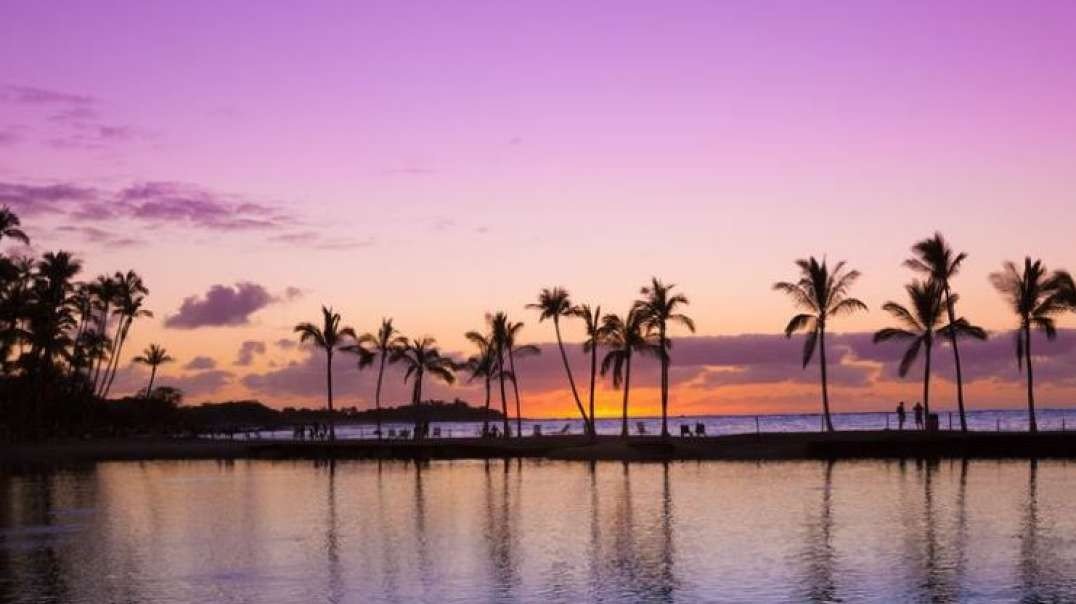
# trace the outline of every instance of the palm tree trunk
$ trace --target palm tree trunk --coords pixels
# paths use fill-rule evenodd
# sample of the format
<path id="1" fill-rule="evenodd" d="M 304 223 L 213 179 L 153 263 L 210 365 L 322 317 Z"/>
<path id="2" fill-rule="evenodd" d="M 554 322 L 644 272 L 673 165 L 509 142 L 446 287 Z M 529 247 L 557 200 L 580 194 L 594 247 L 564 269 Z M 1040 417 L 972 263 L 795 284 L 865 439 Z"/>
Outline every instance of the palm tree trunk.
<path id="1" fill-rule="evenodd" d="M 1033 433 L 1037 432 L 1037 426 L 1035 410 L 1032 361 L 1031 348 L 1031 332 L 1030 325 L 1025 325 L 1024 329 L 1025 335 L 1024 350 L 1027 369 L 1027 387 L 1028 401 L 1029 423 L 1029 431 Z"/>
<path id="2" fill-rule="evenodd" d="M 590 380 L 589 403 L 589 413 L 591 420 L 591 438 L 596 438 L 596 425 L 595 402 L 596 377 L 598 344 L 596 336 L 591 342 L 591 359 Z"/>
<path id="3" fill-rule="evenodd" d="M 491 400 L 491 381 L 488 372 L 485 378 L 485 415 L 483 419 L 483 423 L 482 436 L 485 437 L 489 435 L 489 415 Z"/>
<path id="4" fill-rule="evenodd" d="M 624 387 L 622 407 L 622 427 L 621 436 L 626 439 L 629 435 L 628 418 L 629 401 L 631 366 L 631 355 L 629 351 L 626 357 L 625 364 L 626 362 L 625 370 Z"/>
<path id="5" fill-rule="evenodd" d="M 128 318 L 122 329 L 122 334 L 116 350 L 115 359 L 107 382 L 104 389 L 103 398 L 107 398 L 108 395 L 115 377 L 122 351 L 130 326 L 132 318 Z M 123 323 L 122 317 L 120 322 Z"/>
<path id="6" fill-rule="evenodd" d="M 924 416 L 925 426 L 930 426 L 930 408 L 929 399 L 930 389 L 929 391 L 931 372 L 932 342 L 928 339 L 925 343 L 924 375 L 923 394 Z"/>
<path id="7" fill-rule="evenodd" d="M 382 439 L 381 408 L 381 394 L 383 375 L 386 359 L 386 352 L 382 349 L 380 356 L 380 364 L 375 393 L 376 427 L 378 441 Z"/>
<path id="8" fill-rule="evenodd" d="M 151 374 L 147 388 L 146 393 L 146 398 L 149 399 L 151 395 L 157 369 L 158 365 L 154 364 L 151 369 Z"/>
<path id="9" fill-rule="evenodd" d="M 559 320 L 555 315 L 554 320 L 555 331 L 559 350 L 568 377 L 573 398 L 578 410 L 583 418 L 585 430 L 589 433 L 591 429 L 590 421 L 578 395 L 574 379 L 563 344 L 559 326 Z"/>
<path id="10" fill-rule="evenodd" d="M 827 365 L 825 347 L 825 332 L 824 327 L 819 326 L 819 345 L 822 387 L 823 409 L 824 419 L 826 427 L 826 431 L 830 432 L 834 431 L 830 413 L 828 393 Z"/>
<path id="11" fill-rule="evenodd" d="M 958 339 L 955 330 L 950 330 L 950 343 L 953 350 L 955 367 L 957 393 L 958 413 L 962 432 L 967 432 L 967 425 L 963 392 L 962 368 L 958 344 Z M 945 292 L 949 323 L 952 325 L 956 322 L 955 307 L 948 284 L 945 287 Z"/>
<path id="12" fill-rule="evenodd" d="M 109 305 L 105 304 L 103 308 L 103 314 L 101 319 L 98 323 L 99 332 L 103 337 L 107 337 L 107 326 Z M 96 395 L 98 388 L 98 381 L 104 356 L 103 355 L 97 358 L 93 374 L 93 391 Z M 109 342 L 109 358 L 111 358 L 111 353 L 114 346 L 115 342 Z"/>
<path id="13" fill-rule="evenodd" d="M 510 369 L 515 401 L 516 409 L 517 437 L 522 437 L 521 416 L 521 407 L 517 376 L 514 361 L 514 353 L 511 347 L 509 347 L 508 352 Z"/>
<path id="14" fill-rule="evenodd" d="M 510 436 L 509 421 L 504 377 L 503 362 L 503 352 L 498 350 L 498 368 L 500 392 L 500 396 L 502 405 L 503 437 L 506 438 Z"/>
<path id="15" fill-rule="evenodd" d="M 420 408 L 422 393 L 422 387 L 423 371 L 421 368 L 416 371 L 416 377 L 413 392 L 413 411 L 415 415 L 414 429 L 412 437 L 414 439 L 418 439 L 419 430 L 421 422 L 420 412 Z"/>
<path id="16" fill-rule="evenodd" d="M 327 403 L 329 415 L 329 441 L 335 441 L 335 425 L 333 414 L 333 390 L 332 367 L 332 348 L 326 348 L 327 368 Z"/>
<path id="17" fill-rule="evenodd" d="M 670 436 L 668 429 L 667 415 L 668 401 L 668 368 L 669 362 L 665 326 L 663 321 L 659 330 L 659 337 L 661 368 L 661 384 L 660 382 L 661 396 L 662 426 L 661 431 L 662 437 L 666 438 Z"/>

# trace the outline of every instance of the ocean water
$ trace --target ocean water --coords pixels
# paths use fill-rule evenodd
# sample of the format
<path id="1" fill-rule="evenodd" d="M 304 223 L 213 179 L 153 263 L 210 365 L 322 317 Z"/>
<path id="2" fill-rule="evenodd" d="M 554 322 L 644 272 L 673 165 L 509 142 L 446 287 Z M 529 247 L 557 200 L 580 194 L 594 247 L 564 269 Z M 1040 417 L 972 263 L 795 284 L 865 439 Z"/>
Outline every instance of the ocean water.
<path id="1" fill-rule="evenodd" d="M 693 431 L 697 422 L 703 423 L 707 435 L 736 434 L 762 432 L 797 432 L 820 431 L 822 427 L 822 416 L 818 414 L 750 415 L 669 417 L 669 429 L 675 435 L 680 434 L 680 425 L 689 425 Z M 978 410 L 967 413 L 969 430 L 982 431 L 1010 430 L 1023 431 L 1028 429 L 1027 411 L 1011 410 Z M 860 430 L 899 429 L 896 413 L 863 413 L 840 413 L 831 415 L 836 430 Z M 564 432 L 575 434 L 584 433 L 581 419 L 568 419 L 522 420 L 523 435 L 532 435 L 537 427 L 546 435 Z M 1076 430 L 1076 409 L 1042 409 L 1037 411 L 1037 422 L 1040 430 Z M 482 422 L 432 422 L 430 430 L 439 430 L 442 437 L 474 437 L 481 434 Z M 336 427 L 337 439 L 377 438 L 374 424 L 343 424 Z M 647 417 L 643 418 L 629 418 L 629 428 L 632 434 L 638 434 L 640 423 L 647 434 L 660 434 L 660 418 Z M 621 433 L 621 419 L 599 419 L 596 426 L 600 434 L 616 435 Z M 959 429 L 959 417 L 956 412 L 942 411 L 939 415 L 940 429 Z M 386 436 L 412 430 L 413 423 L 385 422 L 382 428 Z M 292 430 L 258 432 L 257 437 L 292 439 Z M 914 429 L 913 416 L 909 408 L 905 429 Z M 514 432 L 516 428 L 515 420 L 510 420 L 510 429 Z M 501 422 L 490 422 L 499 428 Z"/>
<path id="2" fill-rule="evenodd" d="M 32 474 L 0 474 L 0 602 L 261 602 L 777 602 L 1076 601 L 1076 464 L 1064 461 L 913 461 L 592 463 L 530 460 L 409 463 L 400 461 L 282 462 L 260 461 L 117 462 Z"/>

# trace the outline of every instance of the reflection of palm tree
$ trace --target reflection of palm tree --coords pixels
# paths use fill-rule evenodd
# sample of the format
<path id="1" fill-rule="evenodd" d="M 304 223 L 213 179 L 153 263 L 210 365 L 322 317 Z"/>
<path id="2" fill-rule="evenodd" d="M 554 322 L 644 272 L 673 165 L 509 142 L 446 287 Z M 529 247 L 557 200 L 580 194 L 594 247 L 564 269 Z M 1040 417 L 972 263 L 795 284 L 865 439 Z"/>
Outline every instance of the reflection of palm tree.
<path id="1" fill-rule="evenodd" d="M 933 281 L 927 282 L 915 281 L 905 287 L 912 305 L 911 310 L 895 302 L 887 302 L 882 308 L 898 319 L 902 326 L 897 328 L 886 328 L 876 332 L 873 339 L 875 343 L 892 340 L 907 341 L 909 345 L 899 366 L 899 375 L 904 378 L 922 350 L 924 359 L 923 404 L 926 417 L 931 416 L 929 403 L 932 351 L 935 333 L 939 331 L 954 341 L 960 336 L 967 336 L 982 340 L 986 338 L 986 333 L 981 328 L 971 325 L 962 318 L 939 329 L 942 318 L 942 292 L 940 283 Z"/>
<path id="2" fill-rule="evenodd" d="M 134 358 L 133 362 L 144 364 L 151 368 L 151 373 L 146 391 L 147 399 L 151 396 L 157 370 L 160 365 L 166 363 L 173 362 L 174 358 L 170 356 L 165 348 L 155 344 L 150 344 L 143 352 L 143 354 Z"/>
<path id="3" fill-rule="evenodd" d="M 601 374 L 604 376 L 612 369 L 613 387 L 619 387 L 623 382 L 622 415 L 621 435 L 626 438 L 629 434 L 628 422 L 629 412 L 629 401 L 632 358 L 634 353 L 657 354 L 658 348 L 652 335 L 648 336 L 643 327 L 643 315 L 633 307 L 624 318 L 614 314 L 604 316 L 601 336 L 604 344 L 609 348 L 601 363 Z"/>
<path id="4" fill-rule="evenodd" d="M 571 316 L 573 307 L 568 293 L 565 289 L 558 287 L 544 289 L 540 292 L 537 303 L 528 304 L 527 308 L 539 310 L 539 322 L 549 319 L 553 321 L 558 346 L 568 379 L 573 399 L 583 420 L 585 428 L 588 433 L 592 433 L 591 419 L 587 415 L 577 391 L 572 372 L 564 347 L 560 330 L 560 317 Z"/>
<path id="5" fill-rule="evenodd" d="M 919 241 L 911 248 L 916 256 L 905 261 L 906 266 L 918 272 L 928 275 L 931 280 L 939 284 L 944 300 L 949 323 L 954 325 L 957 321 L 955 309 L 956 297 L 951 290 L 951 280 L 958 272 L 967 255 L 963 253 L 955 253 L 940 233 L 935 233 L 934 237 Z M 949 332 L 949 340 L 953 351 L 955 370 L 958 410 L 962 433 L 967 431 L 967 426 L 964 401 L 962 368 L 956 332 Z"/>
<path id="6" fill-rule="evenodd" d="M 601 331 L 602 319 L 600 305 L 592 309 L 588 304 L 578 305 L 573 310 L 573 315 L 583 319 L 587 338 L 582 349 L 590 355 L 589 416 L 591 420 L 590 431 L 590 437 L 596 437 L 596 424 L 595 397 L 597 365 L 597 355 L 602 333 Z"/>
<path id="7" fill-rule="evenodd" d="M 664 438 L 669 436 L 667 419 L 668 412 L 669 371 L 671 343 L 667 332 L 669 324 L 679 324 L 685 327 L 691 332 L 695 333 L 695 325 L 692 319 L 686 315 L 678 312 L 679 307 L 689 305 L 689 300 L 682 294 L 671 294 L 674 284 L 665 284 L 653 276 L 650 285 L 642 287 L 640 292 L 643 297 L 635 302 L 634 309 L 643 316 L 642 320 L 649 333 L 657 333 L 659 358 L 661 366 L 661 394 L 662 426 L 661 433 Z"/>
<path id="8" fill-rule="evenodd" d="M 442 356 L 434 338 L 426 337 L 420 339 L 414 339 L 394 351 L 391 362 L 401 362 L 405 367 L 404 381 L 413 380 L 412 404 L 416 419 L 414 437 L 418 438 L 418 429 L 420 420 L 418 411 L 422 400 L 422 387 L 424 375 L 428 373 L 448 384 L 454 383 L 455 379 L 453 362 L 448 357 Z"/>
<path id="9" fill-rule="evenodd" d="M 491 336 L 475 331 L 470 331 L 465 334 L 466 339 L 476 346 L 477 352 L 466 360 L 461 368 L 467 370 L 470 374 L 469 381 L 480 378 L 484 380 L 484 403 L 485 413 L 483 417 L 482 437 L 488 436 L 489 430 L 489 414 L 491 398 L 491 379 L 496 367 L 496 358 Z"/>
<path id="10" fill-rule="evenodd" d="M 330 440 L 335 440 L 335 427 L 333 403 L 333 389 L 332 364 L 334 351 L 349 337 L 354 339 L 356 335 L 352 327 L 341 327 L 341 316 L 328 307 L 322 306 L 322 323 L 320 327 L 312 323 L 304 322 L 295 326 L 293 332 L 300 334 L 300 343 L 312 342 L 316 346 L 325 351 L 326 359 L 327 408 L 329 413 Z"/>
<path id="11" fill-rule="evenodd" d="M 805 599 L 816 602 L 829 602 L 836 601 L 836 583 L 834 577 L 835 557 L 833 545 L 832 491 L 833 473 L 835 461 L 825 461 L 821 503 L 817 523 L 813 522 L 808 526 L 808 538 L 806 559 L 807 567 L 807 594 Z"/>
<path id="12" fill-rule="evenodd" d="M 1056 273 L 1048 277 L 1046 268 L 1041 261 L 1026 257 L 1022 272 L 1011 262 L 1005 262 L 1003 271 L 992 273 L 990 279 L 994 286 L 1007 300 L 1019 319 L 1020 324 L 1016 336 L 1016 351 L 1018 366 L 1022 369 L 1026 362 L 1027 374 L 1027 396 L 1030 432 L 1037 432 L 1034 398 L 1031 340 L 1032 327 L 1043 331 L 1049 340 L 1055 339 L 1057 334 L 1054 316 L 1064 311 L 1066 307 L 1065 300 L 1060 290 L 1064 275 Z"/>
<path id="13" fill-rule="evenodd" d="M 801 272 L 798 282 L 778 282 L 772 287 L 791 296 L 795 305 L 806 312 L 793 316 L 785 329 L 786 338 L 798 331 L 804 330 L 807 334 L 802 357 L 803 367 L 808 366 L 817 345 L 821 370 L 822 398 L 823 412 L 827 431 L 834 431 L 829 406 L 825 338 L 827 322 L 832 317 L 868 309 L 859 299 L 848 297 L 848 291 L 861 274 L 857 270 L 844 271 L 845 262 L 840 262 L 830 271 L 824 259 L 820 264 L 813 256 L 806 260 L 796 260 Z"/>
<path id="14" fill-rule="evenodd" d="M 379 367 L 375 393 L 376 425 L 377 439 L 382 439 L 381 416 L 381 394 L 383 378 L 386 362 L 397 348 L 406 344 L 406 339 L 401 336 L 394 326 L 392 318 L 383 318 L 377 333 L 366 333 L 359 336 L 357 344 L 367 354 L 376 354 L 379 358 Z M 360 354 L 360 364 L 366 358 Z"/>

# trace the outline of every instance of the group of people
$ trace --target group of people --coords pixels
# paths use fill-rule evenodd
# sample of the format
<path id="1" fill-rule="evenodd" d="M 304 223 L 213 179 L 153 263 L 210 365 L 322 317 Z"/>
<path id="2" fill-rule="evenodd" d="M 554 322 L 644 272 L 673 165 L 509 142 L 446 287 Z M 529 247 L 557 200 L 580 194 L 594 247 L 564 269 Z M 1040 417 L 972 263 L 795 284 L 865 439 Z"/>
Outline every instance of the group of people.
<path id="1" fill-rule="evenodd" d="M 694 425 L 694 436 L 706 436 L 706 426 L 701 422 L 696 422 Z M 681 437 L 687 437 L 692 436 L 692 426 L 689 424 L 680 424 L 680 433 Z"/>
<path id="2" fill-rule="evenodd" d="M 914 420 L 916 429 L 924 429 L 924 407 L 917 401 L 913 408 Z M 906 420 L 906 413 L 904 401 L 900 401 L 896 409 L 896 412 L 898 420 L 898 429 L 902 431 Z"/>
<path id="3" fill-rule="evenodd" d="M 318 423 L 308 424 L 298 424 L 293 429 L 293 438 L 297 440 L 327 440 L 330 431 L 327 424 Z"/>

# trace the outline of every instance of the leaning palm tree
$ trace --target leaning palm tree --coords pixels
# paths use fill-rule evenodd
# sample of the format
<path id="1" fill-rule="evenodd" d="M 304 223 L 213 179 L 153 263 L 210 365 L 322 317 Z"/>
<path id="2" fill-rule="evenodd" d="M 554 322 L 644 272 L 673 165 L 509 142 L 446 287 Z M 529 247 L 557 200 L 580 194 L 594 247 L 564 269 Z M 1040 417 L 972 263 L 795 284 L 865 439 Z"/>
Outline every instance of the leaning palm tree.
<path id="1" fill-rule="evenodd" d="M 30 239 L 21 228 L 21 222 L 18 216 L 6 206 L 0 208 L 0 242 L 4 237 L 17 240 L 21 242 L 25 245 L 29 245 Z"/>
<path id="2" fill-rule="evenodd" d="M 577 391 L 573 375 L 563 343 L 560 330 L 560 317 L 571 316 L 573 307 L 571 303 L 569 293 L 561 287 L 544 288 L 539 294 L 537 303 L 528 304 L 527 308 L 538 310 L 540 322 L 550 318 L 553 322 L 558 346 L 568 379 L 573 399 L 583 420 L 585 429 L 589 435 L 592 430 L 592 419 L 588 417 Z"/>
<path id="3" fill-rule="evenodd" d="M 442 355 L 436 344 L 436 340 L 430 337 L 425 337 L 421 339 L 414 339 L 394 351 L 392 361 L 402 363 L 405 367 L 404 381 L 413 380 L 412 402 L 416 416 L 416 426 L 415 437 L 418 438 L 418 408 L 421 404 L 423 379 L 424 375 L 428 373 L 432 376 L 438 378 L 447 384 L 455 383 L 455 366 L 451 359 Z"/>
<path id="4" fill-rule="evenodd" d="M 668 324 L 681 324 L 694 334 L 695 326 L 693 320 L 684 314 L 678 312 L 678 308 L 689 304 L 688 299 L 682 294 L 671 294 L 674 284 L 665 284 L 653 276 L 651 284 L 641 288 L 642 299 L 636 301 L 634 307 L 642 316 L 643 324 L 649 333 L 657 335 L 661 370 L 661 383 L 662 437 L 669 437 L 667 417 L 668 413 L 669 368 L 671 343 L 668 337 Z"/>
<path id="5" fill-rule="evenodd" d="M 510 436 L 509 421 L 505 385 L 505 379 L 508 372 L 505 361 L 507 357 L 507 349 L 509 345 L 509 337 L 508 333 L 510 322 L 505 312 L 498 312 L 492 315 L 487 314 L 486 319 L 490 329 L 496 360 L 496 372 L 500 387 L 500 395 L 502 407 L 503 435 L 506 439 Z M 521 424 L 518 423 L 519 419 L 517 414 L 517 428 L 521 428 Z"/>
<path id="6" fill-rule="evenodd" d="M 507 322 L 505 333 L 506 339 L 505 344 L 509 361 L 509 373 L 513 387 L 516 410 L 517 428 L 517 436 L 522 438 L 521 413 L 521 399 L 519 391 L 518 378 L 515 362 L 515 358 L 522 358 L 541 354 L 541 349 L 535 345 L 525 344 L 517 344 L 517 339 L 524 325 L 522 322 Z"/>
<path id="7" fill-rule="evenodd" d="M 1019 325 L 1015 339 L 1015 349 L 1019 366 L 1022 370 L 1025 363 L 1027 368 L 1027 394 L 1030 432 L 1037 432 L 1037 427 L 1034 402 L 1034 389 L 1032 363 L 1031 336 L 1032 328 L 1042 330 L 1049 341 L 1055 339 L 1057 334 L 1054 316 L 1064 311 L 1067 307 L 1064 289 L 1065 273 L 1055 273 L 1049 277 L 1047 269 L 1041 261 L 1026 257 L 1022 272 L 1013 262 L 1005 262 L 1002 271 L 990 274 L 990 279 L 995 288 L 1005 297 L 1018 317 Z"/>
<path id="8" fill-rule="evenodd" d="M 378 375 L 375 392 L 376 426 L 377 439 L 382 439 L 381 412 L 381 395 L 384 371 L 387 361 L 391 358 L 394 351 L 408 342 L 394 326 L 392 318 L 383 318 L 377 333 L 365 333 L 360 336 L 356 345 L 360 347 L 368 353 L 376 354 L 379 358 L 379 364 Z M 360 365 L 365 358 L 360 354 Z"/>
<path id="9" fill-rule="evenodd" d="M 102 382 L 99 394 L 100 398 L 107 398 L 119 364 L 123 347 L 134 319 L 141 317 L 153 317 L 152 312 L 142 308 L 148 291 L 141 277 L 133 271 L 129 270 L 126 274 L 117 272 L 113 279 L 116 286 L 114 303 L 116 307 L 114 313 L 118 318 L 116 336 L 113 340 L 113 349 L 111 353 L 110 363 L 106 368 L 105 378 Z"/>
<path id="10" fill-rule="evenodd" d="M 627 438 L 629 434 L 628 424 L 632 358 L 635 353 L 650 354 L 657 354 L 658 347 L 652 335 L 648 335 L 643 326 L 643 315 L 634 308 L 623 318 L 615 314 L 607 315 L 603 318 L 601 333 L 602 343 L 609 349 L 603 358 L 601 365 L 601 375 L 605 376 L 611 369 L 614 388 L 623 385 L 622 412 L 622 423 L 621 436 Z"/>
<path id="11" fill-rule="evenodd" d="M 134 357 L 133 362 L 148 365 L 151 369 L 151 373 L 146 391 L 146 398 L 151 397 L 157 369 L 160 365 L 166 363 L 173 362 L 175 359 L 168 354 L 166 349 L 156 344 L 151 344 L 145 348 L 142 355 Z"/>
<path id="12" fill-rule="evenodd" d="M 573 308 L 573 315 L 583 320 L 587 339 L 584 343 L 583 348 L 584 353 L 588 353 L 590 357 L 590 385 L 589 389 L 588 412 L 591 419 L 590 428 L 591 426 L 590 437 L 596 437 L 596 419 L 595 402 L 596 390 L 597 356 L 601 338 L 602 315 L 600 305 L 593 308 L 586 304 L 582 304 Z"/>
<path id="13" fill-rule="evenodd" d="M 926 275 L 940 286 L 949 324 L 954 326 L 957 322 L 955 307 L 956 295 L 951 292 L 951 280 L 958 272 L 967 255 L 963 253 L 956 253 L 948 244 L 942 235 L 936 232 L 933 237 L 919 241 L 912 248 L 915 257 L 906 260 L 904 266 Z M 954 357 L 958 411 L 962 433 L 967 431 L 961 358 L 958 343 L 958 334 L 953 330 L 949 330 L 949 340 Z"/>
<path id="14" fill-rule="evenodd" d="M 785 328 L 785 335 L 790 338 L 796 331 L 804 330 L 807 334 L 802 357 L 802 364 L 805 369 L 814 354 L 815 348 L 819 348 L 819 359 L 821 370 L 822 404 L 826 431 L 834 431 L 829 408 L 825 337 L 827 323 L 830 318 L 862 310 L 867 310 L 867 306 L 859 300 L 848 296 L 849 289 L 861 274 L 857 270 L 844 271 L 845 261 L 840 261 L 830 272 L 825 260 L 818 262 L 813 256 L 808 259 L 795 261 L 801 272 L 798 282 L 777 282 L 772 289 L 788 294 L 793 300 L 795 305 L 806 312 L 795 315 Z"/>
<path id="15" fill-rule="evenodd" d="M 492 334 L 484 334 L 477 331 L 468 331 L 465 335 L 466 339 L 476 346 L 477 351 L 465 361 L 461 368 L 467 370 L 470 375 L 468 382 L 481 378 L 484 382 L 484 402 L 485 414 L 483 418 L 482 436 L 486 437 L 489 433 L 489 423 L 488 419 L 491 400 L 491 381 L 496 369 L 496 353 Z"/>
<path id="16" fill-rule="evenodd" d="M 922 350 L 924 359 L 923 404 L 925 417 L 930 418 L 930 387 L 932 352 L 936 334 L 940 334 L 955 342 L 962 335 L 982 340 L 987 338 L 984 330 L 970 324 L 963 318 L 954 320 L 947 325 L 941 326 L 944 311 L 943 304 L 944 288 L 940 282 L 931 280 L 925 282 L 917 280 L 905 287 L 912 305 L 910 309 L 891 300 L 882 307 L 897 319 L 901 326 L 879 330 L 872 336 L 875 343 L 894 340 L 909 342 L 899 366 L 899 375 L 904 378 Z"/>
<path id="17" fill-rule="evenodd" d="M 297 324 L 292 331 L 299 334 L 300 343 L 312 342 L 317 347 L 325 351 L 326 359 L 327 407 L 329 414 L 329 440 L 335 440 L 335 429 L 333 411 L 333 388 L 332 365 L 334 351 L 342 345 L 346 338 L 356 339 L 355 331 L 350 327 L 341 327 L 341 316 L 329 307 L 322 306 L 322 323 L 320 327 L 312 323 L 306 322 Z"/>

